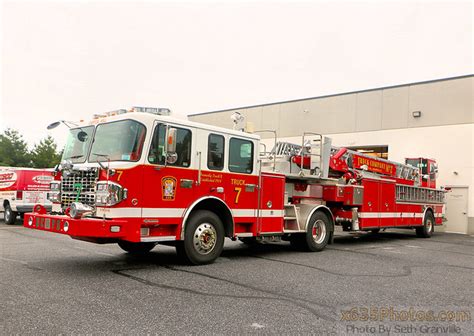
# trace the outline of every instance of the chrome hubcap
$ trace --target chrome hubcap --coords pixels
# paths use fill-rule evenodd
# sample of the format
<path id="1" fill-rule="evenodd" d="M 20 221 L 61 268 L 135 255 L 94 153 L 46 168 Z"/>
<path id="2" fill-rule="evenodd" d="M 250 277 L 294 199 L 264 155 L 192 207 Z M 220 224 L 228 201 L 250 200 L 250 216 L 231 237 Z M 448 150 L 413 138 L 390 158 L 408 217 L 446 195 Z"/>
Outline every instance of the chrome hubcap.
<path id="1" fill-rule="evenodd" d="M 197 252 L 203 255 L 209 254 L 214 248 L 216 244 L 217 238 L 217 234 L 216 230 L 212 224 L 208 223 L 202 223 L 196 228 L 193 238 L 193 245 Z"/>
<path id="2" fill-rule="evenodd" d="M 323 242 L 325 238 L 327 233 L 326 231 L 326 227 L 324 221 L 320 220 L 317 220 L 314 224 L 312 228 L 312 236 L 315 243 L 319 244 Z"/>
<path id="3" fill-rule="evenodd" d="M 8 207 L 5 211 L 5 218 L 8 222 L 10 220 L 11 212 L 9 208 Z"/>

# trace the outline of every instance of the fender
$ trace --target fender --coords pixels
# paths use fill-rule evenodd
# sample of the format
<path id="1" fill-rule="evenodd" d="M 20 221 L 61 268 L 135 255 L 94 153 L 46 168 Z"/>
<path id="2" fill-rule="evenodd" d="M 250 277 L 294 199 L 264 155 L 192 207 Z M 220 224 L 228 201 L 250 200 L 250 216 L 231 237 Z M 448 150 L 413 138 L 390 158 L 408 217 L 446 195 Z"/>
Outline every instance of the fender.
<path id="1" fill-rule="evenodd" d="M 304 230 L 306 231 L 307 227 L 308 227 L 309 221 L 314 213 L 319 210 L 323 210 L 324 213 L 327 214 L 333 226 L 333 232 L 334 230 L 335 222 L 332 213 L 328 207 L 324 205 L 319 205 L 315 207 L 308 213 L 305 222 Z"/>
<path id="2" fill-rule="evenodd" d="M 234 221 L 231 209 L 230 209 L 226 203 L 219 198 L 214 196 L 205 196 L 200 198 L 194 202 L 188 207 L 184 213 L 181 229 L 180 238 L 180 240 L 184 240 L 184 234 L 187 221 L 188 218 L 191 213 L 196 206 L 203 201 L 210 199 L 213 199 L 218 201 L 224 205 L 227 209 L 231 215 L 232 221 L 232 227 L 234 227 Z"/>
<path id="3" fill-rule="evenodd" d="M 433 228 L 436 224 L 436 215 L 434 209 L 430 206 L 426 206 L 426 207 L 423 213 L 422 220 L 422 225 L 424 225 L 424 223 L 427 211 L 430 210 L 431 210 L 432 213 L 435 219 L 434 223 L 433 224 Z"/>

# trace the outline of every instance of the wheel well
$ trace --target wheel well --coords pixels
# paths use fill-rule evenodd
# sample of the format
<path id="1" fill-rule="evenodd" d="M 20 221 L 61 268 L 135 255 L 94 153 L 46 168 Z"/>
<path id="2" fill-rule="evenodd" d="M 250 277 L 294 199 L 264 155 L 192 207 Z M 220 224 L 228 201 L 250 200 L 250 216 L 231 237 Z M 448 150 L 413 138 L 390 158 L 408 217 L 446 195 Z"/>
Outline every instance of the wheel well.
<path id="1" fill-rule="evenodd" d="M 195 211 L 200 210 L 207 210 L 212 212 L 216 214 L 219 218 L 223 224 L 225 232 L 225 236 L 230 237 L 234 236 L 234 224 L 232 215 L 228 207 L 221 201 L 215 198 L 208 198 L 201 201 L 193 207 L 191 211 L 187 217 L 191 216 Z M 184 232 L 184 226 L 183 229 Z"/>
<path id="2" fill-rule="evenodd" d="M 8 200 L 4 200 L 3 203 L 3 208 L 5 208 L 8 204 L 9 206 L 9 201 Z"/>
<path id="3" fill-rule="evenodd" d="M 423 217 L 423 224 L 427 214 L 430 213 L 431 213 L 431 214 L 434 218 L 434 211 L 431 207 L 427 207 L 425 210 Z"/>

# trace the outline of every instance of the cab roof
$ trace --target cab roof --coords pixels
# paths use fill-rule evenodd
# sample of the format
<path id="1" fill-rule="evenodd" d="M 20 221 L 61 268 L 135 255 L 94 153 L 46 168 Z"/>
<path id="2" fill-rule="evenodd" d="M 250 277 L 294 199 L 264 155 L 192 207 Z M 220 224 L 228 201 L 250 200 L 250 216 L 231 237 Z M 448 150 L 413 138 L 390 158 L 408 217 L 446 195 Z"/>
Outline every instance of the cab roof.
<path id="1" fill-rule="evenodd" d="M 129 112 L 121 114 L 108 116 L 100 116 L 100 117 L 85 121 L 81 121 L 78 126 L 83 127 L 91 125 L 95 125 L 102 124 L 114 121 L 125 120 L 129 119 L 138 121 L 149 126 L 156 121 L 159 121 L 167 123 L 206 130 L 214 132 L 238 136 L 239 137 L 244 137 L 256 140 L 260 139 L 259 135 L 230 129 L 221 127 L 214 126 L 202 123 L 170 117 L 170 116 L 159 115 L 151 113 L 139 112 Z"/>

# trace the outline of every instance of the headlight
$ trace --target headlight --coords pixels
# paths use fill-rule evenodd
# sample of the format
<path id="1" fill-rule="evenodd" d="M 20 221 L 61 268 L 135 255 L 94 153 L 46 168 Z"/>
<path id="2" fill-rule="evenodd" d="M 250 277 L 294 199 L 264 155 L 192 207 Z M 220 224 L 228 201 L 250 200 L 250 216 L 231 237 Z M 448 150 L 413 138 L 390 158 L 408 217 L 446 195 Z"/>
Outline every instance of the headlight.
<path id="1" fill-rule="evenodd" d="M 47 193 L 47 199 L 52 202 L 55 203 L 59 203 L 60 201 L 60 187 L 61 185 L 59 181 L 52 181 L 54 182 L 50 182 L 50 189 L 51 191 Z"/>
<path id="2" fill-rule="evenodd" d="M 48 192 L 47 195 L 47 199 L 52 202 L 55 203 L 60 203 L 60 193 L 56 191 L 57 192 Z"/>
<path id="3" fill-rule="evenodd" d="M 56 181 L 52 182 L 50 184 L 50 190 L 53 191 L 59 191 L 60 189 L 60 182 Z"/>
<path id="4" fill-rule="evenodd" d="M 116 204 L 127 198 L 127 190 L 118 184 L 114 182 L 101 181 L 96 184 L 96 206 L 111 206 Z"/>

